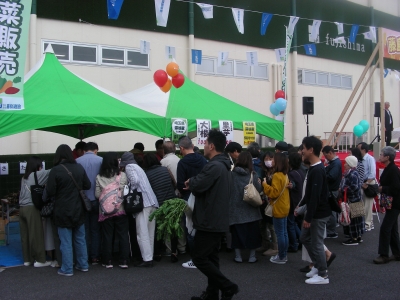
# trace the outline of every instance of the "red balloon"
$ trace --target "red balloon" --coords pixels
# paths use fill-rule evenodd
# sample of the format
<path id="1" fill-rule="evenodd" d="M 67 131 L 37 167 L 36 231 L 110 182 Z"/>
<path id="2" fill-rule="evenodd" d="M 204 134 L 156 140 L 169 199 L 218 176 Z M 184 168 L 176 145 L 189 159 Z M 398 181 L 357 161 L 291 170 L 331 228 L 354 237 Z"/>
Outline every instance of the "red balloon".
<path id="1" fill-rule="evenodd" d="M 153 77 L 154 81 L 157 86 L 162 87 L 166 84 L 168 80 L 168 76 L 166 72 L 163 70 L 158 70 L 154 73 Z"/>
<path id="2" fill-rule="evenodd" d="M 285 96 L 285 92 L 281 90 L 278 90 L 275 94 L 275 99 L 281 98 L 286 99 Z"/>
<path id="3" fill-rule="evenodd" d="M 185 79 L 183 75 L 179 73 L 180 74 L 178 74 L 172 78 L 172 84 L 173 84 L 175 88 L 180 88 L 184 83 Z"/>

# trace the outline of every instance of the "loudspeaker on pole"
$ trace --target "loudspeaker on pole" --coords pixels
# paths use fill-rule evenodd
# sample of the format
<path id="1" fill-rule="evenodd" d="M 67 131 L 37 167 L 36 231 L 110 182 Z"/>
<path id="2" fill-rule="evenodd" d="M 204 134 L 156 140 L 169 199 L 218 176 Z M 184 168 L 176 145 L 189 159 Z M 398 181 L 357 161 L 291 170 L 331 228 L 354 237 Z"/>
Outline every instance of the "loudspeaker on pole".
<path id="1" fill-rule="evenodd" d="M 374 117 L 378 117 L 379 119 L 380 115 L 380 104 L 382 103 L 378 102 L 375 102 L 374 105 Z"/>
<path id="2" fill-rule="evenodd" d="M 303 115 L 313 115 L 314 113 L 314 97 L 303 97 Z"/>

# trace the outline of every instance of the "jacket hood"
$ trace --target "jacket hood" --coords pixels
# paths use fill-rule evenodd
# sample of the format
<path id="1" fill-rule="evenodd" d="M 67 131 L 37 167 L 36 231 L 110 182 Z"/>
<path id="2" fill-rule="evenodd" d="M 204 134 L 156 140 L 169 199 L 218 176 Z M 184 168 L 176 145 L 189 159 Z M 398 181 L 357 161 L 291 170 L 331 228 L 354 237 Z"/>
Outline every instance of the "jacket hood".
<path id="1" fill-rule="evenodd" d="M 203 165 L 203 161 L 204 157 L 201 155 L 197 153 L 192 153 L 185 155 L 182 159 L 185 163 L 191 167 L 196 167 L 200 165 Z"/>
<path id="2" fill-rule="evenodd" d="M 243 167 L 235 167 L 233 170 L 233 172 L 237 173 L 241 175 L 248 175 L 249 173 L 250 172 L 246 169 L 241 168 Z"/>
<path id="3" fill-rule="evenodd" d="M 224 165 L 225 165 L 228 170 L 232 169 L 231 168 L 231 163 L 229 159 L 230 158 L 228 158 L 222 153 L 220 154 L 218 154 L 211 159 L 210 161 L 218 161 L 222 163 Z"/>

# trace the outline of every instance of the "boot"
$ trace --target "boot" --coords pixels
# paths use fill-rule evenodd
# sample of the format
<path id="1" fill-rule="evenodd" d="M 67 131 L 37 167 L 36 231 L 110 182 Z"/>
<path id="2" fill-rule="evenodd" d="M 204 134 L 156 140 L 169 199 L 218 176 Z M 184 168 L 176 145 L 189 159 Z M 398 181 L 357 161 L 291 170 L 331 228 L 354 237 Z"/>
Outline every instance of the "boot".
<path id="1" fill-rule="evenodd" d="M 278 244 L 276 243 L 272 243 L 272 247 L 263 253 L 264 256 L 274 256 L 278 254 Z"/>

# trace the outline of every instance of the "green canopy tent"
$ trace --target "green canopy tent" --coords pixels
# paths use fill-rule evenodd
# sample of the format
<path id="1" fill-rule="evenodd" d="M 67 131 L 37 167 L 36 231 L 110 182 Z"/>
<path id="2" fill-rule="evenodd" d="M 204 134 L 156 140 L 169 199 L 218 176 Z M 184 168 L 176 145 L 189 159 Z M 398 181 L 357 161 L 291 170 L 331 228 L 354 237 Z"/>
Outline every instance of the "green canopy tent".
<path id="1" fill-rule="evenodd" d="M 151 83 L 141 88 L 123 95 L 125 102 L 125 98 L 131 99 L 127 103 L 152 113 L 165 117 L 165 131 L 164 136 L 171 137 L 171 118 L 184 118 L 188 120 L 188 132 L 196 132 L 196 119 L 204 119 L 211 120 L 213 127 L 218 127 L 218 120 L 228 120 L 233 121 L 234 130 L 243 130 L 243 121 L 252 121 L 256 122 L 256 133 L 278 140 L 283 140 L 284 127 L 282 122 L 273 119 L 240 105 L 209 90 L 197 84 L 185 77 L 185 83 L 177 90 L 173 85 L 169 93 L 163 93 L 155 83 Z"/>
<path id="2" fill-rule="evenodd" d="M 24 86 L 24 105 L 25 109 L 12 111 L 0 110 L 0 137 L 6 136 L 31 130 L 40 130 L 54 132 L 81 139 L 105 133 L 117 131 L 135 130 L 160 137 L 164 136 L 164 118 L 124 103 L 118 95 L 104 92 L 69 71 L 60 63 L 50 47 L 40 62 L 27 74 Z"/>

